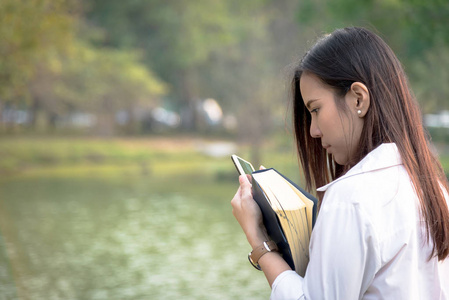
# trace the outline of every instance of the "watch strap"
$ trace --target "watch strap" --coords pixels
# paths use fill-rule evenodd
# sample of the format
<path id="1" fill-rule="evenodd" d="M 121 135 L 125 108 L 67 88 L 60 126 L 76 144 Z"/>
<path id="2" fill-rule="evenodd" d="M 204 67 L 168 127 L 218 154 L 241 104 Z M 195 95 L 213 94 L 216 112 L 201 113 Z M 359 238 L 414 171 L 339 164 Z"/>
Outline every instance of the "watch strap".
<path id="1" fill-rule="evenodd" d="M 248 255 L 249 260 L 254 267 L 259 270 L 261 270 L 259 265 L 258 262 L 263 255 L 269 252 L 274 251 L 278 251 L 278 247 L 274 241 L 270 240 L 271 241 L 266 241 L 260 245 L 254 248 L 252 252 Z"/>

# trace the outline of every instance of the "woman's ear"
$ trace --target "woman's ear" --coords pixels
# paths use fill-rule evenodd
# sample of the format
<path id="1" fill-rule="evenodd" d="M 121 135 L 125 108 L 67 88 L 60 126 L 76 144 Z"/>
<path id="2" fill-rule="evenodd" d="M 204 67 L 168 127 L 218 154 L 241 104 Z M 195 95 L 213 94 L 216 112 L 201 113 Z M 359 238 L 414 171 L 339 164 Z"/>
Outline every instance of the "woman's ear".
<path id="1" fill-rule="evenodd" d="M 349 104 L 350 109 L 354 109 L 358 116 L 358 117 L 363 118 L 366 114 L 369 109 L 370 105 L 370 96 L 369 91 L 365 84 L 364 84 L 360 82 L 354 82 L 351 86 L 350 91 L 352 98 L 351 96 L 352 99 Z"/>

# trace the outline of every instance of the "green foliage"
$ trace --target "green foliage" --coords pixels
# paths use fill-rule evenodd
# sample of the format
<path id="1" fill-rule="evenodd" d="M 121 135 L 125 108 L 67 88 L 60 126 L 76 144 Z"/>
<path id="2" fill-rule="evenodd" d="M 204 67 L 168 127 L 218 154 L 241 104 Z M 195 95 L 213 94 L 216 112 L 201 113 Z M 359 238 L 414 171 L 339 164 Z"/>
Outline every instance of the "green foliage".
<path id="1" fill-rule="evenodd" d="M 154 106 L 159 96 L 165 93 L 167 88 L 165 84 L 158 80 L 155 75 L 141 64 L 139 55 L 134 52 L 103 48 L 96 48 L 84 43 L 77 43 L 71 50 L 70 54 L 59 61 L 60 66 L 56 72 L 60 72 L 54 92 L 56 97 L 61 100 L 74 105 L 81 104 L 81 108 L 97 111 L 107 108 L 114 110 L 142 102 L 150 102 L 149 104 Z"/>
<path id="2" fill-rule="evenodd" d="M 436 143 L 440 143 L 444 144 L 449 145 L 449 130 L 448 128 L 440 127 L 431 127 L 427 129 L 432 138 L 432 142 Z"/>
<path id="3" fill-rule="evenodd" d="M 445 21 L 449 16 L 449 7 L 444 0 L 415 0 L 411 1 L 403 0 L 360 1 L 352 0 L 333 1 L 325 0 L 314 1 L 308 0 L 301 2 L 298 15 L 298 21 L 303 24 L 310 24 L 322 31 L 332 31 L 335 27 L 356 26 L 366 26 L 376 28 L 387 40 L 394 50 L 406 59 L 419 57 L 423 53 L 441 43 L 449 44 L 449 38 Z"/>
<path id="4" fill-rule="evenodd" d="M 101 124 L 113 122 L 113 114 L 118 110 L 136 111 L 150 108 L 161 103 L 181 112 L 192 111 L 199 99 L 216 98 L 227 114 L 232 113 L 239 119 L 244 137 L 255 137 L 257 132 L 268 132 L 280 124 L 285 115 L 285 84 L 284 67 L 300 56 L 317 34 L 330 31 L 337 27 L 356 25 L 376 28 L 398 55 L 405 66 L 413 87 L 426 112 L 448 108 L 447 67 L 449 38 L 446 21 L 449 17 L 449 7 L 444 0 L 382 0 L 378 1 L 278 0 L 211 0 L 177 1 L 155 0 L 122 1 L 118 0 L 37 0 L 21 1 L 5 0 L 0 2 L 0 111 L 7 106 L 28 109 L 35 117 L 40 111 L 49 121 L 72 111 L 82 111 L 96 114 Z M 247 115 L 258 114 L 255 122 L 249 125 Z M 112 134 L 114 125 L 109 125 Z"/>
<path id="5" fill-rule="evenodd" d="M 316 1 L 307 0 L 301 2 L 298 15 L 299 22 L 316 28 L 320 31 L 329 32 L 337 27 L 356 26 L 363 26 L 374 29 L 382 36 L 393 49 L 404 64 L 412 85 L 425 112 L 433 112 L 447 108 L 449 104 L 447 100 L 449 93 L 447 82 L 449 77 L 447 69 L 449 39 L 448 28 L 446 24 L 449 17 L 449 6 L 445 0 L 396 0 L 364 1 L 348 0 L 336 1 L 320 0 Z"/>
<path id="6" fill-rule="evenodd" d="M 172 86 L 170 97 L 175 105 L 180 109 L 194 106 L 195 99 L 212 97 L 224 100 L 224 106 L 229 107 L 247 95 L 235 92 L 242 87 L 239 67 L 247 66 L 248 59 L 254 69 L 251 75 L 258 73 L 257 66 L 264 68 L 270 62 L 266 56 L 258 55 L 256 51 L 267 52 L 263 49 L 270 41 L 265 39 L 265 43 L 251 53 L 242 54 L 241 46 L 256 38 L 260 40 L 266 37 L 269 15 L 265 7 L 266 0 L 238 1 L 209 1 L 205 0 L 187 1 L 136 1 L 124 3 L 118 0 L 107 1 L 88 1 L 87 18 L 98 26 L 105 29 L 104 43 L 120 48 L 139 48 L 143 50 L 146 62 L 161 78 Z M 245 80 L 249 80 L 251 76 L 245 76 Z M 257 57 L 262 57 L 263 61 Z"/>
<path id="7" fill-rule="evenodd" d="M 7 102 L 13 107 L 21 106 L 28 109 L 36 120 L 39 111 L 44 112 L 50 121 L 55 116 L 62 116 L 71 111 L 80 111 L 107 114 L 103 119 L 110 123 L 113 119 L 112 115 L 119 109 L 131 110 L 144 107 L 149 108 L 154 107 L 161 96 L 167 92 L 167 85 L 162 81 L 142 63 L 142 54 L 137 50 L 122 50 L 108 47 L 95 47 L 88 40 L 98 34 L 98 30 L 89 27 L 77 13 L 80 8 L 80 3 L 72 0 L 59 0 L 55 1 L 45 0 L 15 1 L 5 0 L 0 3 L 0 62 L 0 79 L 2 83 L 0 90 L 0 112 Z"/>
<path id="8" fill-rule="evenodd" d="M 0 87 L 0 99 L 10 99 L 27 95 L 27 86 L 33 75 L 38 63 L 44 64 L 48 62 L 48 55 L 55 52 L 63 52 L 71 41 L 74 33 L 74 17 L 67 12 L 71 9 L 75 9 L 74 2 L 63 0 L 31 0 L 27 1 L 3 0 L 0 3 L 0 79 L 2 83 Z"/>
<path id="9" fill-rule="evenodd" d="M 444 155 L 440 157 L 440 159 L 442 166 L 445 171 L 445 173 L 447 176 L 449 180 L 449 155 Z"/>
<path id="10" fill-rule="evenodd" d="M 205 61 L 211 53 L 224 46 L 235 42 L 236 38 L 233 28 L 239 25 L 234 23 L 230 10 L 233 1 L 210 1 L 202 0 L 185 2 L 181 1 L 163 1 L 159 0 L 145 1 L 135 1 L 125 4 L 118 0 L 106 1 L 97 0 L 88 2 L 88 17 L 98 25 L 107 29 L 106 41 L 118 47 L 140 47 L 147 50 L 148 62 L 160 71 L 161 67 L 165 68 L 169 67 L 171 72 L 175 68 L 184 69 Z"/>
<path id="11" fill-rule="evenodd" d="M 432 113 L 439 112 L 443 110 L 449 110 L 449 84 L 449 73 L 448 69 L 449 63 L 449 49 L 448 45 L 441 45 L 423 53 L 422 57 L 411 62 L 409 70 L 410 78 L 413 83 L 415 93 L 417 98 L 420 102 L 423 109 L 424 113 Z"/>

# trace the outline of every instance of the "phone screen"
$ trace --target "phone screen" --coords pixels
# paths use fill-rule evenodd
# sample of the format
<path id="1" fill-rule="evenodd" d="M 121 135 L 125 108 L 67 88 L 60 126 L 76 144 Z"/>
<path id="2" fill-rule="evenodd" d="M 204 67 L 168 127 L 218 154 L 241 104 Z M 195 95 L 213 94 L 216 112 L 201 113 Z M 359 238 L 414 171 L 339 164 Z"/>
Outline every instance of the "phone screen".
<path id="1" fill-rule="evenodd" d="M 235 155 L 232 155 L 231 157 L 238 171 L 241 175 L 246 174 L 250 174 L 255 171 L 255 170 L 252 165 L 252 164 L 245 160 Z"/>

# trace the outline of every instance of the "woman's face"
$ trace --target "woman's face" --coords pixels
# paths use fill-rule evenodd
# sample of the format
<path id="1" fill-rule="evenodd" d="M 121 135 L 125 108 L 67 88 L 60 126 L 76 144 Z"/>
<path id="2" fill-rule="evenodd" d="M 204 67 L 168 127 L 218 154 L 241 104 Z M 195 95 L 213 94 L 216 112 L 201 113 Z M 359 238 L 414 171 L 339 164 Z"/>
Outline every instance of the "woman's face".
<path id="1" fill-rule="evenodd" d="M 310 135 L 314 138 L 320 138 L 322 146 L 326 149 L 327 153 L 331 154 L 336 162 L 341 165 L 346 165 L 350 164 L 359 142 L 363 125 L 363 118 L 358 117 L 356 105 L 357 99 L 355 95 L 351 93 L 347 93 L 344 98 L 347 106 L 347 110 L 343 111 L 337 107 L 335 91 L 329 86 L 323 82 L 315 75 L 304 71 L 300 79 L 300 89 L 304 104 L 311 114 L 311 120 Z"/>

